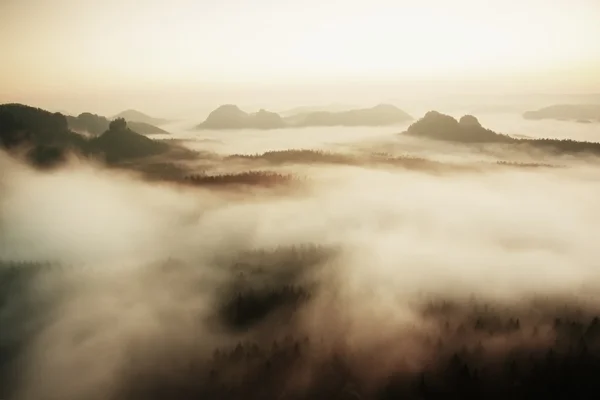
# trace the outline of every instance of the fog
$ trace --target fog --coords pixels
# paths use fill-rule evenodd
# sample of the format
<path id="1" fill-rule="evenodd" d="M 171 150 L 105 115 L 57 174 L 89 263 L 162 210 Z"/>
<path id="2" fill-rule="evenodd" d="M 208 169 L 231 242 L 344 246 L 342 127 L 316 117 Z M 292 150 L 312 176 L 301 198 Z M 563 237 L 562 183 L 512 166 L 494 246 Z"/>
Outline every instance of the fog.
<path id="1" fill-rule="evenodd" d="M 290 335 L 311 341 L 307 358 L 293 366 L 282 382 L 260 381 L 258 393 L 276 391 L 307 393 L 319 385 L 323 363 L 334 355 L 344 357 L 364 396 L 377 392 L 392 374 L 416 374 L 434 369 L 445 353 L 461 346 L 482 346 L 495 357 L 514 348 L 549 348 L 557 336 L 551 320 L 572 306 L 585 315 L 597 311 L 600 274 L 595 261 L 600 258 L 597 238 L 600 171 L 593 162 L 518 153 L 502 148 L 486 151 L 402 137 L 403 126 L 382 128 L 314 128 L 268 131 L 194 132 L 180 122 L 172 137 L 186 139 L 189 147 L 222 154 L 253 154 L 273 150 L 309 148 L 343 152 L 387 149 L 390 154 L 425 156 L 429 159 L 472 166 L 464 170 L 430 171 L 368 165 L 286 165 L 272 168 L 304 179 L 278 191 L 256 189 L 222 190 L 146 181 L 132 172 L 111 170 L 75 157 L 65 166 L 49 172 L 36 171 L 4 153 L 0 154 L 0 260 L 7 262 L 51 262 L 58 265 L 34 275 L 26 290 L 15 294 L 0 314 L 3 335 L 20 338 L 22 351 L 10 366 L 21 371 L 8 392 L 16 399 L 107 399 L 163 398 L 164 392 L 179 398 L 210 394 L 199 389 L 214 369 L 213 351 L 248 341 L 268 347 Z M 302 287 L 311 294 L 290 310 L 281 307 L 247 324 L 219 318 L 230 292 L 282 286 Z M 592 138 L 598 127 L 572 123 L 520 122 L 507 116 L 483 115 L 479 119 L 491 129 L 530 136 Z M 467 327 L 467 332 L 443 331 L 441 320 L 448 319 L 455 328 L 468 318 L 483 303 L 490 314 L 520 317 L 520 330 L 483 335 Z M 496 166 L 493 161 L 526 158 L 546 163 L 561 162 L 562 168 L 519 169 Z M 222 382 L 241 382 L 255 368 L 251 362 L 227 369 Z M 440 317 L 428 308 L 439 301 L 460 304 Z M 234 162 L 210 167 L 240 173 L 248 166 Z M 443 348 L 431 344 L 444 339 Z"/>
<path id="2" fill-rule="evenodd" d="M 598 235 L 600 186 L 600 1 L 596 0 L 452 0 L 203 0 L 0 0 L 0 400 L 258 400 L 595 399 L 600 397 L 600 280 Z"/>

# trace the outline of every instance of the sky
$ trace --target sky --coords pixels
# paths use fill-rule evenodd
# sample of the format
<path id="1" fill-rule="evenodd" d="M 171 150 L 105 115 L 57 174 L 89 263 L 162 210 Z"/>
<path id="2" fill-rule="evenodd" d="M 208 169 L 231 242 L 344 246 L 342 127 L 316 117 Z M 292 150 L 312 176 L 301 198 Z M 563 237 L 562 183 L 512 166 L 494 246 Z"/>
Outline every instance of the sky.
<path id="1" fill-rule="evenodd" d="M 340 93 L 338 101 L 345 98 L 343 87 L 375 88 L 388 88 L 387 96 L 392 96 L 391 89 L 416 91 L 434 88 L 469 91 L 600 92 L 600 1 L 596 0 L 344 0 L 0 0 L 0 102 L 27 100 L 44 104 L 59 98 L 67 105 L 96 96 L 98 103 L 111 99 L 125 103 L 127 98 L 170 97 L 191 97 L 200 91 L 211 97 L 223 93 L 251 96 L 278 92 L 312 92 L 320 87 Z"/>

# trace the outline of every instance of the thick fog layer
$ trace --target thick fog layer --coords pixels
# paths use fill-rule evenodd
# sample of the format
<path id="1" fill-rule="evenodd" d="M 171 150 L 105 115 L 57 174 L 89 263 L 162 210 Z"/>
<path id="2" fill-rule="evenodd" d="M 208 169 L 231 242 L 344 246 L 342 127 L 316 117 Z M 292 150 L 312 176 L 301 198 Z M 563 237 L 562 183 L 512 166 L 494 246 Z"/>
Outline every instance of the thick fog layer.
<path id="1" fill-rule="evenodd" d="M 0 253 L 4 262 L 50 262 L 58 264 L 35 276 L 34 285 L 14 299 L 1 328 L 10 335 L 22 335 L 24 352 L 14 361 L 22 373 L 15 382 L 18 399 L 123 398 L 130 388 L 156 379 L 183 385 L 198 365 L 209 365 L 214 350 L 247 340 L 265 343 L 290 335 L 309 338 L 314 344 L 313 356 L 294 373 L 297 388 L 309 388 L 320 360 L 333 352 L 347 354 L 365 385 L 377 386 L 387 375 L 401 371 L 421 371 L 439 356 L 427 340 L 444 335 L 423 309 L 438 301 L 477 302 L 508 308 L 523 315 L 521 333 L 502 335 L 502 346 L 550 344 L 553 334 L 541 311 L 529 312 L 529 304 L 541 299 L 551 305 L 560 300 L 578 307 L 595 307 L 600 283 L 597 238 L 600 169 L 580 161 L 561 168 L 520 169 L 480 163 L 486 154 L 463 149 L 462 164 L 474 163 L 470 169 L 446 172 L 365 166 L 288 166 L 280 170 L 304 177 L 299 188 L 280 191 L 224 191 L 145 181 L 133 174 L 111 171 L 78 159 L 52 172 L 38 172 L 1 153 L 0 158 Z M 291 315 L 275 312 L 241 330 L 219 319 L 221 304 L 243 274 L 243 288 L 274 284 L 309 288 L 310 295 Z M 350 135 L 349 141 L 332 144 L 341 133 L 313 135 L 310 147 L 344 149 L 397 148 L 401 143 L 429 149 L 427 155 L 440 159 L 454 150 L 453 146 L 410 141 L 375 131 L 374 139 Z M 283 144 L 288 136 L 238 132 L 229 153 L 266 151 Z M 20 316 L 27 304 L 37 304 L 42 311 L 25 324 Z M 497 352 L 498 345 L 478 336 L 474 341 Z M 401 336 L 403 344 L 387 349 L 387 344 Z M 541 334 L 532 337 L 528 332 L 541 325 Z M 228 172 L 242 168 L 231 162 Z M 224 133 L 226 143 L 234 133 Z M 284 135 L 301 135 L 298 130 Z"/>

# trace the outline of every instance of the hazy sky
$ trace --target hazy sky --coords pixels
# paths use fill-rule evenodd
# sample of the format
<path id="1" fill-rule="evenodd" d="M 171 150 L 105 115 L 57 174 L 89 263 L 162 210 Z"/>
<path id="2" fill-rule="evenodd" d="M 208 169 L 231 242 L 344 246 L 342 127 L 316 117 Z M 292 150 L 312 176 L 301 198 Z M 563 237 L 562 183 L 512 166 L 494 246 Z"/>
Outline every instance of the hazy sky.
<path id="1" fill-rule="evenodd" d="M 177 0 L 0 0 L 0 101 L 26 98 L 77 97 L 83 93 L 116 94 L 175 92 L 184 88 L 228 88 L 242 86 L 343 84 L 356 82 L 365 85 L 470 81 L 475 88 L 503 89 L 508 83 L 534 90 L 584 92 L 600 91 L 600 0 L 594 0 Z"/>

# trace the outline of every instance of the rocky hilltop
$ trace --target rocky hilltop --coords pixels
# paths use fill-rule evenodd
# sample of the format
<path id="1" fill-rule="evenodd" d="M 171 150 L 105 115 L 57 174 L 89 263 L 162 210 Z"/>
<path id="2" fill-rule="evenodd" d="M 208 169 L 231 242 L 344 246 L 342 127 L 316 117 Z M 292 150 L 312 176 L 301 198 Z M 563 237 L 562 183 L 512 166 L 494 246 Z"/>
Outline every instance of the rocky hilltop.
<path id="1" fill-rule="evenodd" d="M 264 110 L 254 113 L 247 113 L 243 111 L 235 105 L 230 104 L 223 105 L 211 112 L 204 122 L 197 126 L 198 129 L 275 129 L 285 127 L 285 122 L 278 114 Z"/>
<path id="2" fill-rule="evenodd" d="M 430 111 L 422 118 L 412 124 L 404 134 L 422 138 L 467 144 L 502 144 L 514 146 L 518 148 L 528 147 L 556 154 L 577 154 L 586 153 L 596 156 L 600 155 L 600 143 L 573 140 L 517 138 L 495 132 L 482 126 L 475 116 L 467 115 L 457 120 L 451 116 L 434 111 Z"/>
<path id="3" fill-rule="evenodd" d="M 509 142 L 515 139 L 506 135 L 500 134 L 485 128 L 480 124 L 476 117 L 469 115 L 465 115 L 459 120 L 447 115 L 434 111 L 429 111 L 425 116 L 414 123 L 408 128 L 407 133 L 412 135 L 448 141 L 469 142 L 475 143 L 476 142 Z"/>

